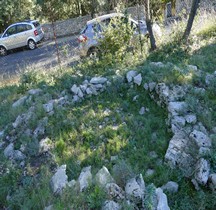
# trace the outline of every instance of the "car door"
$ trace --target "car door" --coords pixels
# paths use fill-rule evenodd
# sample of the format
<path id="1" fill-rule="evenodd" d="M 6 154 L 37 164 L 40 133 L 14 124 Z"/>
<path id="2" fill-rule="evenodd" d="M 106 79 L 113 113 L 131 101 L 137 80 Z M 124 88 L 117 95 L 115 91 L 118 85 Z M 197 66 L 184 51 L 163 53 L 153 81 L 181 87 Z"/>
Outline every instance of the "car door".
<path id="1" fill-rule="evenodd" d="M 16 37 L 17 41 L 17 47 L 22 47 L 26 45 L 27 44 L 27 40 L 29 35 L 28 36 L 27 24 L 20 24 L 18 25 L 17 26 L 17 33 Z"/>
<path id="2" fill-rule="evenodd" d="M 6 47 L 8 50 L 16 48 L 16 25 L 10 27 L 4 32 L 3 37 L 3 42 Z"/>

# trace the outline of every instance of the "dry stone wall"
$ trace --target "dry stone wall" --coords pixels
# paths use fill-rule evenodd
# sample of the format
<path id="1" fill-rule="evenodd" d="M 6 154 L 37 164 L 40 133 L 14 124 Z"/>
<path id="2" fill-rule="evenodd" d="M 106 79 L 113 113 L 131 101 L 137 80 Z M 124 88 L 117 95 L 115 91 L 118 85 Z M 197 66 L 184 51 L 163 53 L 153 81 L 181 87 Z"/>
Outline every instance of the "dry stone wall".
<path id="1" fill-rule="evenodd" d="M 87 16 L 82 16 L 75 18 L 70 19 L 62 21 L 58 21 L 54 23 L 56 35 L 57 37 L 61 37 L 79 34 L 82 29 L 83 29 L 87 21 L 91 20 L 92 19 L 90 15 L 85 15 Z M 131 16 L 133 18 L 136 20 L 140 19 L 143 20 L 144 18 L 144 7 L 142 6 L 138 7 L 140 8 L 134 7 L 129 7 L 127 11 Z M 45 33 L 45 40 L 52 39 L 54 38 L 52 25 L 51 23 L 47 23 L 42 25 L 43 29 Z M 114 12 L 116 11 L 110 11 L 110 13 Z M 101 15 L 103 14 L 98 14 L 98 16 Z"/>

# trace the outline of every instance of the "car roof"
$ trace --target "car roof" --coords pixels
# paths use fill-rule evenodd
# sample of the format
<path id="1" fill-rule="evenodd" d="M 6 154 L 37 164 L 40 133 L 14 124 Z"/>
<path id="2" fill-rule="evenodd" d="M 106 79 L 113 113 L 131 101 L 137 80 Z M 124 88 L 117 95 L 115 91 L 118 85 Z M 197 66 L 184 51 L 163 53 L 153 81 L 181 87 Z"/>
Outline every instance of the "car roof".
<path id="1" fill-rule="evenodd" d="M 118 17 L 116 16 L 121 17 L 123 17 L 125 15 L 121 13 L 110 13 L 112 14 L 108 14 L 100 16 L 99 16 L 87 22 L 87 25 L 93 24 L 97 22 L 99 22 L 105 20 L 109 18 Z"/>
<path id="2" fill-rule="evenodd" d="M 17 22 L 16 23 L 9 25 L 12 26 L 19 24 L 31 24 L 35 22 L 39 22 L 36 20 L 23 20 L 25 21 Z"/>

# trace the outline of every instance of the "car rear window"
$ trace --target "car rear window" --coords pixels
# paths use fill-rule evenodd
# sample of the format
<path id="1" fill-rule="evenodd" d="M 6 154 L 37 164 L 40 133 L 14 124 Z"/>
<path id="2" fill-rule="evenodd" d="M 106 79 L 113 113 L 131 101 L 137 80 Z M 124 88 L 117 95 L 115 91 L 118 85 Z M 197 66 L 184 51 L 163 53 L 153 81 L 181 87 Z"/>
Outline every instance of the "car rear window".
<path id="1" fill-rule="evenodd" d="M 40 26 L 40 24 L 37 20 L 36 22 L 33 22 L 33 24 L 36 28 Z"/>

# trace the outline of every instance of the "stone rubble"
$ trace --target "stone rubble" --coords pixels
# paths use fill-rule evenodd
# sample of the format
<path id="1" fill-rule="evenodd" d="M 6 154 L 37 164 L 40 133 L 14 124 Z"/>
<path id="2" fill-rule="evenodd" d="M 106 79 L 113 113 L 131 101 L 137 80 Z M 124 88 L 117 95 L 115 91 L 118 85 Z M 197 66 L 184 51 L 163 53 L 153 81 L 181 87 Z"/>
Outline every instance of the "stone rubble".
<path id="1" fill-rule="evenodd" d="M 80 175 L 78 179 L 78 181 L 80 188 L 80 192 L 84 191 L 92 182 L 91 166 L 90 166 L 83 168 Z"/>

